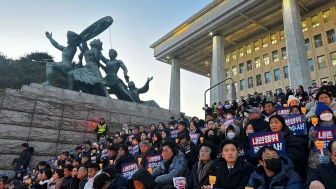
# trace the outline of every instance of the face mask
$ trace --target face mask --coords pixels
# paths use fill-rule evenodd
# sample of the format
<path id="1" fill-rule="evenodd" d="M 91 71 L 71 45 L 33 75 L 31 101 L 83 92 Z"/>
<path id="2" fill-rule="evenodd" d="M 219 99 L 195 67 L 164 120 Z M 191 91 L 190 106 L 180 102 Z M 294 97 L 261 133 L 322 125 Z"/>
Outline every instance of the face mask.
<path id="1" fill-rule="evenodd" d="M 266 168 L 271 171 L 278 173 L 280 172 L 282 167 L 281 160 L 280 158 L 271 158 L 273 159 L 269 159 L 265 160 Z"/>
<path id="2" fill-rule="evenodd" d="M 232 119 L 234 117 L 231 115 L 227 115 L 226 118 L 228 119 Z"/>
<path id="3" fill-rule="evenodd" d="M 320 119 L 324 121 L 331 121 L 333 117 L 333 114 L 329 113 L 324 113 L 320 115 Z"/>
<path id="4" fill-rule="evenodd" d="M 230 133 L 232 132 L 228 133 L 227 132 L 227 137 L 230 139 L 234 138 L 235 134 L 236 133 Z"/>

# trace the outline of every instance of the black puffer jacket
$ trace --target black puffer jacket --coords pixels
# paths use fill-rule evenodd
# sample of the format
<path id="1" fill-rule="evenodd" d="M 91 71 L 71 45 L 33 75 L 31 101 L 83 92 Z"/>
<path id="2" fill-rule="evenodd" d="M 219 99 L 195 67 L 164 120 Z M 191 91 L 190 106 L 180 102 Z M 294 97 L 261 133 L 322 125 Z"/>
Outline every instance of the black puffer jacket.
<path id="1" fill-rule="evenodd" d="M 117 160 L 116 158 L 115 167 L 119 172 L 120 174 L 121 172 L 121 165 L 127 163 L 133 162 L 134 158 L 134 156 L 128 152 L 124 155 L 125 156 L 119 157 Z"/>
<path id="2" fill-rule="evenodd" d="M 17 161 L 17 163 L 15 169 L 16 170 L 20 170 L 21 164 L 23 167 L 23 169 L 27 169 L 27 165 L 28 166 L 32 155 L 34 151 L 34 148 L 33 147 L 29 147 L 25 150 L 24 150 Z"/>
<path id="3" fill-rule="evenodd" d="M 146 189 L 153 189 L 155 184 L 155 180 L 154 179 L 151 175 L 146 169 L 142 168 L 140 168 L 135 172 L 128 182 L 129 188 L 131 189 L 135 189 L 133 185 L 134 180 L 137 180 L 144 184 L 146 187 Z"/>

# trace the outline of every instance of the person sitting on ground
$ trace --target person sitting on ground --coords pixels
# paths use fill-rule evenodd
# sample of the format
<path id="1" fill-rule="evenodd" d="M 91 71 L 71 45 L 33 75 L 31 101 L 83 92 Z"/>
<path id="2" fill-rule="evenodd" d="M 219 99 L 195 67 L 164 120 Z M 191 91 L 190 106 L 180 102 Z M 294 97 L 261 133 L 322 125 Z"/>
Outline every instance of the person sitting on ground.
<path id="1" fill-rule="evenodd" d="M 97 175 L 94 179 L 93 184 L 93 189 L 108 189 L 111 183 L 111 180 L 110 180 L 108 175 L 106 174 L 99 174 L 101 175 Z"/>
<path id="2" fill-rule="evenodd" d="M 91 156 L 88 154 L 83 154 L 81 161 L 81 164 L 84 166 L 86 166 L 92 163 L 91 160 Z"/>
<path id="3" fill-rule="evenodd" d="M 42 180 L 40 180 L 40 181 L 33 184 L 30 188 L 39 189 L 49 189 L 49 185 L 51 181 L 50 180 L 52 176 L 52 171 L 49 169 L 45 169 L 42 173 Z"/>
<path id="4" fill-rule="evenodd" d="M 128 189 L 128 179 L 123 176 L 117 172 L 119 171 L 114 168 L 110 167 L 111 168 L 107 168 L 103 169 L 103 173 L 108 175 L 111 181 L 110 189 Z"/>
<path id="5" fill-rule="evenodd" d="M 140 149 L 140 153 L 134 158 L 133 162 L 138 164 L 138 168 L 146 168 L 147 162 L 147 156 L 153 154 L 149 151 L 150 149 L 150 143 L 147 141 L 141 141 L 139 147 Z M 141 158 L 141 160 L 139 163 L 139 158 Z"/>
<path id="6" fill-rule="evenodd" d="M 288 106 L 290 106 L 290 107 L 295 105 L 300 106 L 300 100 L 293 95 L 289 95 L 287 102 Z"/>
<path id="7" fill-rule="evenodd" d="M 264 119 L 259 108 L 258 107 L 254 107 L 250 109 L 246 109 L 246 110 L 248 113 L 248 118 L 249 122 L 253 125 L 253 127 L 255 130 L 255 132 L 260 132 L 266 129 L 269 125 L 270 124 L 266 121 Z"/>
<path id="8" fill-rule="evenodd" d="M 246 187 L 250 187 L 258 189 L 264 188 L 273 189 L 279 188 L 294 189 L 304 189 L 303 182 L 298 173 L 295 172 L 292 162 L 286 157 L 280 156 L 278 151 L 274 148 L 270 146 L 263 146 L 258 150 L 257 155 L 258 160 L 260 165 L 252 174 Z"/>
<path id="9" fill-rule="evenodd" d="M 262 116 L 266 119 L 264 120 L 268 122 L 269 121 L 269 117 L 275 114 L 276 114 L 274 103 L 271 101 L 267 101 L 265 104 L 265 110 L 261 112 Z"/>
<path id="10" fill-rule="evenodd" d="M 84 187 L 84 189 L 92 189 L 93 185 L 94 179 L 99 173 L 100 169 L 100 166 L 99 165 L 95 163 L 92 163 L 88 165 L 88 180 Z"/>
<path id="11" fill-rule="evenodd" d="M 177 123 L 178 127 L 177 126 L 179 133 L 178 131 L 178 136 L 176 137 L 178 137 L 183 134 L 185 133 L 189 135 L 190 132 L 189 131 L 187 128 L 187 125 L 185 121 L 180 121 Z"/>
<path id="12" fill-rule="evenodd" d="M 155 184 L 155 181 L 151 175 L 146 169 L 142 168 L 140 168 L 134 173 L 128 182 L 128 185 L 130 189 L 150 189 L 154 188 Z"/>
<path id="13" fill-rule="evenodd" d="M 62 182 L 63 184 L 64 176 L 64 171 L 61 169 L 57 169 L 54 173 L 52 177 L 51 182 L 49 184 L 49 189 L 60 189 Z"/>
<path id="14" fill-rule="evenodd" d="M 60 189 L 72 189 L 74 188 L 71 188 L 72 174 L 73 167 L 70 163 L 69 165 L 65 165 L 64 170 L 64 179 L 61 185 Z"/>
<path id="15" fill-rule="evenodd" d="M 199 149 L 197 145 L 196 145 L 192 142 L 189 134 L 184 133 L 179 136 L 179 143 L 178 147 L 179 151 L 183 152 L 185 154 L 185 158 L 186 158 L 188 162 L 187 163 L 189 170 L 191 171 L 193 165 L 198 161 Z"/>
<path id="16" fill-rule="evenodd" d="M 79 178 L 79 184 L 78 189 L 84 189 L 84 187 L 88 180 L 87 168 L 83 166 L 81 166 L 78 170 L 77 175 L 78 180 Z"/>
<path id="17" fill-rule="evenodd" d="M 121 172 L 121 165 L 123 164 L 132 162 L 134 158 L 134 156 L 129 152 L 128 147 L 127 145 L 123 144 L 122 146 L 121 144 L 118 150 L 118 155 L 120 155 L 116 158 L 115 162 L 115 166 L 114 166 L 119 172 L 120 174 Z"/>

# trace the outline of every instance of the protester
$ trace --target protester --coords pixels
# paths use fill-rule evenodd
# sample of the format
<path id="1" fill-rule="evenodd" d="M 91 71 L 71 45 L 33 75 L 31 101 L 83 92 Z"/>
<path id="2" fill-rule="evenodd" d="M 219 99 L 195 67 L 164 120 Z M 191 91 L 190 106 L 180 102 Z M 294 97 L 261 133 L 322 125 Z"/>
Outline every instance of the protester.
<path id="1" fill-rule="evenodd" d="M 269 125 L 270 124 L 266 121 L 264 119 L 261 114 L 260 108 L 254 107 L 250 109 L 247 109 L 248 115 L 248 119 L 249 121 L 253 126 L 255 130 L 255 132 L 260 132 L 266 129 Z"/>
<path id="2" fill-rule="evenodd" d="M 123 164 L 132 162 L 134 158 L 134 156 L 129 152 L 128 147 L 127 145 L 123 144 L 121 145 L 120 146 L 118 150 L 118 155 L 120 155 L 116 158 L 115 163 L 115 167 L 119 172 L 120 174 L 121 172 L 121 165 Z"/>
<path id="3" fill-rule="evenodd" d="M 149 151 L 151 147 L 149 142 L 147 141 L 141 141 L 139 146 L 140 150 L 140 153 L 134 158 L 133 162 L 137 163 L 138 164 L 138 168 L 146 168 L 147 162 L 147 157 L 148 155 L 152 155 L 151 151 L 150 153 Z M 141 158 L 141 160 L 139 163 L 139 158 Z"/>
<path id="4" fill-rule="evenodd" d="M 78 189 L 84 189 L 84 187 L 88 180 L 87 168 L 83 166 L 79 168 L 77 173 L 77 177 L 79 180 Z"/>
<path id="5" fill-rule="evenodd" d="M 266 101 L 264 107 L 265 105 L 265 110 L 261 112 L 262 116 L 264 116 L 264 120 L 268 122 L 269 121 L 269 117 L 275 114 L 276 114 L 275 107 L 273 101 Z"/>
<path id="6" fill-rule="evenodd" d="M 327 106 L 331 108 L 333 112 L 333 117 L 336 117 L 336 103 L 334 99 L 333 100 L 330 93 L 325 90 L 322 90 L 325 88 L 321 87 L 319 92 L 318 92 L 316 96 L 316 100 L 318 100 L 318 102 L 322 102 L 323 103 Z M 306 115 L 307 118 L 315 117 L 317 116 L 315 110 L 316 112 L 316 106 L 315 106 L 310 109 L 310 110 Z"/>
<path id="7" fill-rule="evenodd" d="M 85 185 L 84 188 L 85 189 L 92 189 L 93 185 L 94 179 L 99 173 L 100 168 L 98 164 L 94 163 L 92 163 L 88 165 L 88 180 Z"/>
<path id="8" fill-rule="evenodd" d="M 152 142 L 153 142 L 150 148 L 150 150 L 154 153 L 159 153 L 160 151 L 160 147 L 162 142 L 162 138 L 160 134 L 161 133 L 156 132 L 156 134 L 155 132 L 152 138 Z"/>
<path id="9" fill-rule="evenodd" d="M 42 173 L 42 180 L 40 180 L 40 181 L 33 184 L 30 188 L 39 189 L 49 189 L 49 185 L 51 181 L 50 180 L 52 176 L 52 171 L 49 169 L 45 169 Z"/>
<path id="10" fill-rule="evenodd" d="M 64 179 L 60 187 L 60 189 L 72 189 L 74 188 L 71 188 L 72 174 L 73 166 L 71 165 L 66 165 L 64 168 Z"/>
<path id="11" fill-rule="evenodd" d="M 150 173 L 145 169 L 144 168 L 140 168 L 135 172 L 129 180 L 128 183 L 129 188 L 132 189 L 150 189 L 154 188 L 155 182 L 155 181 L 152 177 Z"/>
<path id="12" fill-rule="evenodd" d="M 49 184 L 49 189 L 60 189 L 64 179 L 64 171 L 61 169 L 57 169 L 53 175 L 50 183 Z"/>
<path id="13" fill-rule="evenodd" d="M 111 180 L 110 180 L 108 175 L 104 174 L 101 174 L 97 175 L 94 179 L 93 183 L 93 187 L 91 188 L 96 189 L 108 189 L 111 183 Z"/>
<path id="14" fill-rule="evenodd" d="M 295 189 L 304 189 L 304 186 L 302 180 L 298 174 L 294 170 L 293 164 L 288 158 L 284 157 L 280 157 L 279 152 L 271 146 L 263 146 L 258 150 L 257 155 L 258 160 L 260 165 L 252 174 L 247 185 L 248 187 L 257 188 L 263 188 L 274 189 L 278 188 Z"/>
<path id="15" fill-rule="evenodd" d="M 189 134 L 184 133 L 179 136 L 179 150 L 184 153 L 185 157 L 187 160 L 187 164 L 190 171 L 191 171 L 192 167 L 198 160 L 199 149 L 197 145 L 196 145 L 192 142 Z"/>

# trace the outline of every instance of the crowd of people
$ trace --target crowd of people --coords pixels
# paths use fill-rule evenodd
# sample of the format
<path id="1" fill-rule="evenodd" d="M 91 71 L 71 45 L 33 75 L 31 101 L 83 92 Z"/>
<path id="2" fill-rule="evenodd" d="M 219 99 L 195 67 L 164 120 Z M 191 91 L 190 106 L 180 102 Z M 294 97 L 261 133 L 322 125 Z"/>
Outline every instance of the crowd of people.
<path id="1" fill-rule="evenodd" d="M 210 107 L 205 108 L 205 119 L 194 117 L 189 121 L 181 114 L 177 121 L 173 116 L 167 127 L 163 122 L 149 125 L 148 130 L 143 125 L 130 129 L 123 128 L 120 132 L 115 132 L 113 136 L 106 136 L 108 126 L 103 118 L 96 124 L 97 142 L 87 141 L 83 144 L 76 147 L 74 153 L 64 152 L 50 163 L 42 161 L 33 169 L 27 169 L 33 150 L 26 143 L 22 145 L 23 153 L 17 161 L 15 177 L 1 176 L 0 181 L 0 189 L 22 189 L 26 188 L 45 189 L 121 189 L 125 188 L 146 189 L 176 188 L 174 179 L 184 177 L 181 181 L 186 189 L 208 189 L 213 188 L 236 189 L 252 188 L 257 189 L 273 189 L 277 188 L 298 189 L 308 188 L 315 189 L 336 189 L 336 139 L 331 137 L 325 145 L 325 151 L 320 151 L 314 138 L 317 134 L 314 126 L 332 128 L 336 122 L 336 93 L 335 86 L 329 82 L 320 87 L 314 83 L 306 90 L 300 85 L 296 90 L 288 88 L 286 94 L 281 91 L 275 96 L 270 92 L 267 96 L 259 97 L 257 93 L 235 101 L 222 103 L 215 103 Z M 256 149 L 252 147 L 250 138 L 253 134 L 274 133 L 280 133 L 283 138 L 284 152 L 272 145 L 262 145 Z M 297 134 L 291 130 L 285 116 L 279 115 L 277 111 L 277 107 L 289 109 L 288 116 L 301 115 L 305 124 L 303 134 Z M 159 157 L 157 164 L 152 164 L 152 157 Z M 127 167 L 134 164 L 136 167 Z"/>

